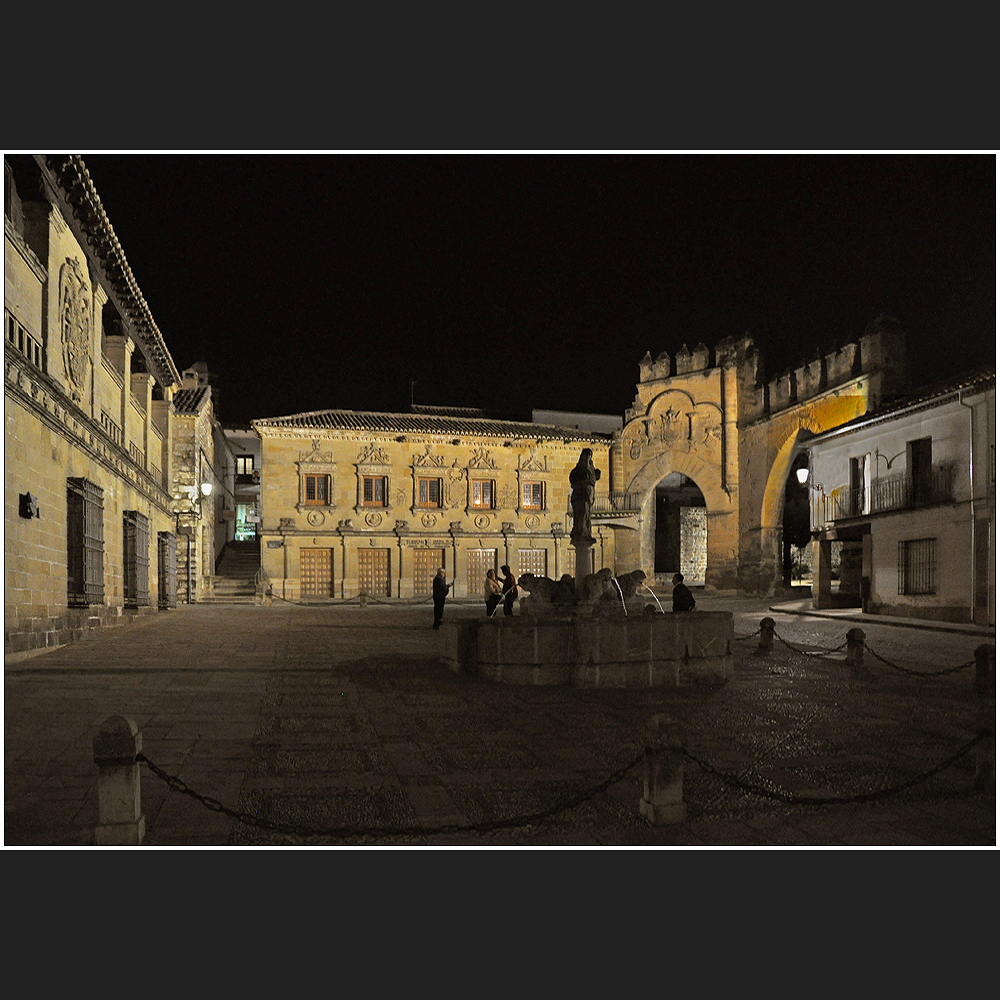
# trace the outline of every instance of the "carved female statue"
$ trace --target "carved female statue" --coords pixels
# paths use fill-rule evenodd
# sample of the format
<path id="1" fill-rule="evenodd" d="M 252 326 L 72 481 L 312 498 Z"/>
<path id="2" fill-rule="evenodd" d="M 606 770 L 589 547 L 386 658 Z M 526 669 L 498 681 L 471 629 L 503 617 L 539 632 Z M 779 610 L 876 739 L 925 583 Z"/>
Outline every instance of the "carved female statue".
<path id="1" fill-rule="evenodd" d="M 577 464 L 570 473 L 569 478 L 571 489 L 571 502 L 574 518 L 571 534 L 571 543 L 581 542 L 592 544 L 596 541 L 592 535 L 591 512 L 595 497 L 595 486 L 602 473 L 593 464 L 592 449 L 584 448 Z"/>

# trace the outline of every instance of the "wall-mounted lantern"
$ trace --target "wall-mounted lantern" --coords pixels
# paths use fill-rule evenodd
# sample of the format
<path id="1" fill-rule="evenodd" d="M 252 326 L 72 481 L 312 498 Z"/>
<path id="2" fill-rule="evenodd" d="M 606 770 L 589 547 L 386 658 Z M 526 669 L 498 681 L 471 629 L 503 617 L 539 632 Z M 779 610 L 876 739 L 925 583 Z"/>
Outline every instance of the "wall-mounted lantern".
<path id="1" fill-rule="evenodd" d="M 19 513 L 22 518 L 40 518 L 40 509 L 37 497 L 30 492 L 19 495 Z"/>

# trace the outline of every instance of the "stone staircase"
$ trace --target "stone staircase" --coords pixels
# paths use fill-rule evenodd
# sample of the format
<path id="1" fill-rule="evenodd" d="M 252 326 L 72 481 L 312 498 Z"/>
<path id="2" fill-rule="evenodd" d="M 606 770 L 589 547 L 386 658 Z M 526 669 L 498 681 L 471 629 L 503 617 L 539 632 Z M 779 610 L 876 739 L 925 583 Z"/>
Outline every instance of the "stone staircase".
<path id="1" fill-rule="evenodd" d="M 254 580 L 260 565 L 260 544 L 258 539 L 254 541 L 228 542 L 224 548 L 222 558 L 215 575 L 212 594 L 204 598 L 201 603 L 224 604 L 255 604 L 255 587 Z"/>

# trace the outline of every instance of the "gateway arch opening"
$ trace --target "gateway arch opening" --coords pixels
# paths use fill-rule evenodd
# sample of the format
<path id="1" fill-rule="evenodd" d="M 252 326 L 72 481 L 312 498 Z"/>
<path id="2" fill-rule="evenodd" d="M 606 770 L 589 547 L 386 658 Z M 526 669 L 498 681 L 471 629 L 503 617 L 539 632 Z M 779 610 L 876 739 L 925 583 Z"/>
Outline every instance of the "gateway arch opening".
<path id="1" fill-rule="evenodd" d="M 655 492 L 655 536 L 654 569 L 657 585 L 671 586 L 673 573 L 681 572 L 689 586 L 704 586 L 707 563 L 707 510 L 704 496 L 695 482 L 681 473 L 670 473 L 657 486 Z"/>

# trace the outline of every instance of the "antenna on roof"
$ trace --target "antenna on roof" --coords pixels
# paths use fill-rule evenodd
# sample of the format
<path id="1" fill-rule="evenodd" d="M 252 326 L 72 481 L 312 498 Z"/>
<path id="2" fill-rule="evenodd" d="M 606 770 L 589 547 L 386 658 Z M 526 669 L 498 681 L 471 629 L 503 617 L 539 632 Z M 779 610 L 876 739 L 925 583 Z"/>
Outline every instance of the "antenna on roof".
<path id="1" fill-rule="evenodd" d="M 411 400 L 411 412 L 415 404 L 414 389 L 417 381 L 411 378 L 410 380 Z"/>

